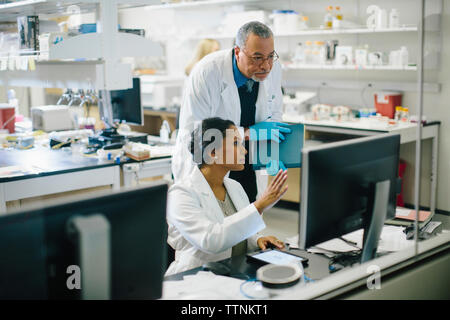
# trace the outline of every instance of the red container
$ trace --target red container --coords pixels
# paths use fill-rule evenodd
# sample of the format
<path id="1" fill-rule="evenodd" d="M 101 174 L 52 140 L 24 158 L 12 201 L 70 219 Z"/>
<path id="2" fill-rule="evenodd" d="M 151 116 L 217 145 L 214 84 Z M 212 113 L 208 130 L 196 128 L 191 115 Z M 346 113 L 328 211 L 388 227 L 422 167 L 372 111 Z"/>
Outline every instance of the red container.
<path id="1" fill-rule="evenodd" d="M 379 92 L 374 94 L 376 112 L 381 114 L 382 116 L 386 116 L 393 119 L 395 114 L 395 107 L 402 105 L 402 93 L 398 92 Z"/>
<path id="2" fill-rule="evenodd" d="M 11 134 L 15 132 L 15 108 L 10 106 L 9 104 L 0 104 L 0 129 L 7 129 Z"/>

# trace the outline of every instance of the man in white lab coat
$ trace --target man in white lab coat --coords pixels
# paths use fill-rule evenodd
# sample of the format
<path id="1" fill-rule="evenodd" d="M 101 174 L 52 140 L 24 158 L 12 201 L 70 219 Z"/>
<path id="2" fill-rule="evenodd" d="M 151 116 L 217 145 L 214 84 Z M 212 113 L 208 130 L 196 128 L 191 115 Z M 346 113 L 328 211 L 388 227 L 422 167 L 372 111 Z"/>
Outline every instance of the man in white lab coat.
<path id="1" fill-rule="evenodd" d="M 244 25 L 239 29 L 236 39 L 236 44 L 234 48 L 211 53 L 200 61 L 193 69 L 187 82 L 184 93 L 180 114 L 180 122 L 176 148 L 173 156 L 172 169 L 176 181 L 190 174 L 195 166 L 188 151 L 189 138 L 196 122 L 212 117 L 218 117 L 232 121 L 245 130 L 246 139 L 258 140 L 258 132 L 265 130 L 275 130 L 275 140 L 280 141 L 284 139 L 283 133 L 291 132 L 281 122 L 282 114 L 281 67 L 278 60 L 278 56 L 274 49 L 273 33 L 265 24 L 253 21 Z M 257 178 L 247 156 L 245 169 L 241 172 L 231 172 L 230 177 L 241 183 L 251 202 L 255 200 L 258 190 L 264 190 L 267 183 L 267 177 L 258 173 L 258 189 Z M 279 168 L 274 168 L 273 172 L 277 172 Z M 247 140 L 246 148 L 250 147 Z"/>

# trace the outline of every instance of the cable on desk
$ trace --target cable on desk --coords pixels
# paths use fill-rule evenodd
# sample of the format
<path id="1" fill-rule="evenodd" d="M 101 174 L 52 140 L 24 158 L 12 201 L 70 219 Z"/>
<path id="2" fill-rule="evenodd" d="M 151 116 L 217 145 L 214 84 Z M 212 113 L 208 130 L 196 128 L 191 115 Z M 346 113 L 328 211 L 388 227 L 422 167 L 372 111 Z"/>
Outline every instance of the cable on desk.
<path id="1" fill-rule="evenodd" d="M 246 298 L 253 299 L 262 299 L 259 297 L 254 297 L 246 293 L 244 289 L 244 286 L 251 282 L 259 282 L 262 288 L 262 282 L 259 280 L 255 278 L 254 278 L 244 281 L 240 286 L 240 291 Z"/>

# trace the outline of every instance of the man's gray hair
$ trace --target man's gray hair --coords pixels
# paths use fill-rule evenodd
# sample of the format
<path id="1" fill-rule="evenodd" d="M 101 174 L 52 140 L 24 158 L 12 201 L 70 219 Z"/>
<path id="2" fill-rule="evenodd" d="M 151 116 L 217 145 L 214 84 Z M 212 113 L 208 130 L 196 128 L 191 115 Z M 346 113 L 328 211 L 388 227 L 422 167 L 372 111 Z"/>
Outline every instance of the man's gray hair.
<path id="1" fill-rule="evenodd" d="M 264 24 L 260 22 L 256 21 L 251 21 L 241 26 L 237 33 L 236 40 L 236 45 L 240 48 L 244 48 L 247 40 L 250 33 L 252 33 L 259 37 L 266 39 L 267 38 L 273 37 L 273 34 L 270 28 Z"/>

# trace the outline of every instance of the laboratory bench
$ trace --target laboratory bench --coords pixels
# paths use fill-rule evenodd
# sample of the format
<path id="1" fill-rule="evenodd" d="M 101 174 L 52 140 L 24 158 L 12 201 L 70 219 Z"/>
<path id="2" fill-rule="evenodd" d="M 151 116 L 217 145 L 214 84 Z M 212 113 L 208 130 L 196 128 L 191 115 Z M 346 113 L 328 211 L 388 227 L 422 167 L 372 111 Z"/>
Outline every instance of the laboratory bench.
<path id="1" fill-rule="evenodd" d="M 79 191 L 94 192 L 104 188 L 118 190 L 122 187 L 129 187 L 133 185 L 133 178 L 139 179 L 157 177 L 171 174 L 171 156 L 162 154 L 158 157 L 142 161 L 136 161 L 126 157 L 121 157 L 120 163 L 110 160 L 106 160 L 96 156 L 87 156 L 77 153 L 72 154 L 71 148 L 62 148 L 54 151 L 47 146 L 35 144 L 33 148 L 25 150 L 13 149 L 0 149 L 0 214 L 7 211 L 7 202 L 59 194 L 65 196 L 67 192 Z M 12 203 L 13 207 L 18 204 Z"/>
<path id="2" fill-rule="evenodd" d="M 289 252 L 309 259 L 308 263 L 303 266 L 305 278 L 306 279 L 288 288 L 278 289 L 269 289 L 274 293 L 272 298 L 295 299 L 295 292 L 305 287 L 312 287 L 314 292 L 317 288 L 310 285 L 321 284 L 321 290 L 322 297 L 328 296 L 333 297 L 334 294 L 338 294 L 339 281 L 342 282 L 340 286 L 355 285 L 350 278 L 353 271 L 359 270 L 363 266 L 359 263 L 332 272 L 330 268 L 330 258 L 323 254 L 311 253 L 307 251 L 293 248 L 288 248 Z M 213 270 L 209 270 L 203 266 L 165 277 L 164 281 L 171 282 L 183 280 L 185 276 L 191 277 L 190 282 L 192 284 L 192 277 L 199 274 L 203 271 L 210 271 L 221 277 L 230 277 L 237 280 L 241 280 L 240 285 L 247 281 L 254 281 L 256 278 L 256 273 L 261 264 L 256 263 L 251 260 L 245 255 L 238 255 L 217 262 L 227 267 L 229 273 L 223 275 L 223 271 L 217 272 Z M 433 236 L 427 240 L 419 241 L 419 245 L 424 244 L 424 248 L 418 252 L 422 255 L 429 255 L 438 247 L 444 246 L 444 253 L 448 253 L 450 245 L 449 241 L 444 239 L 450 237 L 450 233 L 443 230 L 450 230 L 450 216 L 439 214 L 435 214 L 432 221 L 439 221 L 443 223 L 432 232 Z M 376 258 L 368 262 L 369 265 L 386 265 L 386 263 L 380 261 L 388 261 L 389 268 L 395 268 L 395 261 L 398 261 L 399 267 L 403 262 L 399 262 L 408 254 L 413 253 L 414 247 L 413 243 L 407 248 L 399 251 L 379 254 Z M 173 299 L 174 296 L 172 292 L 163 292 L 163 296 Z M 208 299 L 206 291 L 203 298 L 199 292 L 195 297 L 197 299 Z M 233 297 L 235 299 L 248 299 L 241 291 L 241 295 Z M 425 246 L 425 244 L 438 241 L 437 245 Z M 308 295 L 303 293 L 298 295 L 299 298 L 308 297 Z M 419 258 L 412 258 L 411 263 L 418 262 Z M 448 278 L 450 277 L 446 273 L 441 276 Z M 403 257 L 399 261 L 397 256 Z M 367 269 L 364 270 L 367 278 Z M 238 287 L 234 292 L 240 291 Z M 289 293 L 289 297 L 283 295 Z M 227 299 L 231 297 L 225 297 L 222 299 Z M 394 238 L 389 241 L 396 241 Z M 183 299 L 180 295 L 178 298 Z"/>
<path id="3" fill-rule="evenodd" d="M 393 126 L 388 126 L 384 123 L 377 123 L 371 120 L 351 121 L 321 120 L 313 120 L 309 119 L 305 116 L 290 116 L 284 113 L 283 121 L 290 123 L 302 123 L 305 127 L 305 145 L 311 145 L 338 141 L 355 138 L 383 134 L 400 134 L 400 140 L 401 146 L 411 143 L 415 143 L 417 136 L 417 123 L 403 123 Z M 426 123 L 422 127 L 422 141 L 431 140 L 430 168 L 429 187 L 429 205 L 430 211 L 434 212 L 436 208 L 436 204 L 438 156 L 439 133 L 440 121 L 434 121 Z M 288 183 L 290 188 L 282 199 L 291 202 L 298 203 L 300 199 L 300 168 L 289 169 Z M 415 163 L 415 159 L 409 159 L 410 155 L 402 150 L 409 151 L 401 148 L 400 157 L 404 155 L 408 157 L 408 162 Z M 405 176 L 404 184 L 411 183 L 412 177 Z M 406 202 L 412 204 L 412 200 Z M 421 203 L 421 206 L 428 206 Z M 408 173 L 411 175 L 411 169 Z"/>

